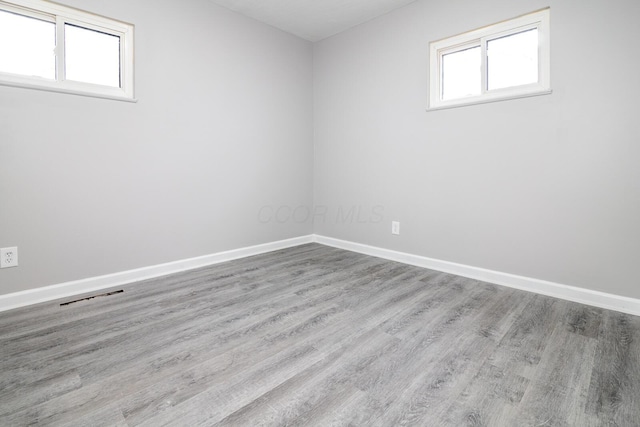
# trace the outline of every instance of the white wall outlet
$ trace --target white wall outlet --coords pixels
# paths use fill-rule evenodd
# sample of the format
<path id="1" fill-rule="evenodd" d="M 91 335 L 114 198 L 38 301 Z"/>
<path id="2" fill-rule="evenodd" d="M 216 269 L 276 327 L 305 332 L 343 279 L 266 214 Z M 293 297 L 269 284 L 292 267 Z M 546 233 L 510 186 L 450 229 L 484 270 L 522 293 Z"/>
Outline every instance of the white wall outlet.
<path id="1" fill-rule="evenodd" d="M 400 235 L 400 223 L 396 221 L 392 221 L 392 231 L 391 231 L 393 235 Z"/>
<path id="2" fill-rule="evenodd" d="M 17 267 L 18 265 L 18 247 L 11 247 L 9 248 L 0 248 L 0 268 L 4 268 Z"/>

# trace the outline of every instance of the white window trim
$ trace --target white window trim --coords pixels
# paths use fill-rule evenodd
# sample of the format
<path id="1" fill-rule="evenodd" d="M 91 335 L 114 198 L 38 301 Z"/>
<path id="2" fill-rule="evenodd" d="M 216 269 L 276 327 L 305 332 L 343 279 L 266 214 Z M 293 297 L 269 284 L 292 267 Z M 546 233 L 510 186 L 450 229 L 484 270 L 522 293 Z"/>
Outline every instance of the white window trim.
<path id="1" fill-rule="evenodd" d="M 430 43 L 429 90 L 429 105 L 428 110 L 435 110 L 526 97 L 551 94 L 550 67 L 550 9 L 548 8 L 458 35 L 435 41 Z M 493 90 L 489 91 L 487 87 L 487 55 L 486 51 L 487 41 L 528 30 L 528 29 L 539 28 L 539 55 L 538 59 L 539 79 L 537 83 Z M 450 53 L 477 46 L 481 46 L 482 54 L 482 85 L 481 94 L 467 97 L 448 100 L 441 100 L 442 90 L 441 86 L 442 78 L 442 58 L 444 54 Z"/>
<path id="2" fill-rule="evenodd" d="M 43 0 L 12 0 L 8 1 L 0 0 L 0 9 L 39 19 L 56 23 L 56 80 L 0 72 L 0 85 L 57 92 L 133 102 L 138 102 L 134 97 L 134 26 L 130 24 L 73 8 Z M 102 32 L 120 37 L 121 88 L 64 80 L 64 43 L 59 42 L 64 39 L 64 27 L 67 23 Z"/>

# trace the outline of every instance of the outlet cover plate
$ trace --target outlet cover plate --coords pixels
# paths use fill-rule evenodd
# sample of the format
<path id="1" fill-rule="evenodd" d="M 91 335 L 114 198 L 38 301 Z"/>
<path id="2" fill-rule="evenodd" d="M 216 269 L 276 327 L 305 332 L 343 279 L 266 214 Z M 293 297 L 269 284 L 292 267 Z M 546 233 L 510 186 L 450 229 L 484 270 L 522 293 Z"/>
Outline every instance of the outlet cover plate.
<path id="1" fill-rule="evenodd" d="M 400 223 L 396 221 L 392 221 L 392 234 L 395 235 L 399 235 L 400 233 Z"/>
<path id="2" fill-rule="evenodd" d="M 0 248 L 0 268 L 4 268 L 17 267 L 18 265 L 18 247 L 10 247 L 8 248 Z"/>

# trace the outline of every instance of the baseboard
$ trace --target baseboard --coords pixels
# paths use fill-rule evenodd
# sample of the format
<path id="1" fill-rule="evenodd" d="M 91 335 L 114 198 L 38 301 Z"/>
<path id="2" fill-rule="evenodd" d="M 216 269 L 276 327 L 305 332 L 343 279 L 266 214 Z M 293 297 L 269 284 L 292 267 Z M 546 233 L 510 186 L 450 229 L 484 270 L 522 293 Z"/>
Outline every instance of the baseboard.
<path id="1" fill-rule="evenodd" d="M 107 289 L 135 282 L 202 267 L 291 247 L 313 242 L 313 235 L 300 237 L 253 246 L 177 261 L 107 275 L 79 280 L 0 296 L 0 312 L 12 309 Z"/>
<path id="2" fill-rule="evenodd" d="M 318 235 L 313 235 L 314 241 L 321 244 L 377 257 L 412 265 L 444 272 L 530 292 L 597 307 L 640 316 L 640 300 L 547 281 L 521 276 L 460 264 L 425 257 L 337 239 Z"/>
<path id="3" fill-rule="evenodd" d="M 508 287 L 602 308 L 640 316 L 640 300 L 562 284 L 434 259 L 318 235 L 305 236 L 248 247 L 152 266 L 64 283 L 0 296 L 0 312 L 12 309 L 112 288 L 135 282 L 251 256 L 314 242 L 329 246 L 403 263 L 444 272 Z"/>

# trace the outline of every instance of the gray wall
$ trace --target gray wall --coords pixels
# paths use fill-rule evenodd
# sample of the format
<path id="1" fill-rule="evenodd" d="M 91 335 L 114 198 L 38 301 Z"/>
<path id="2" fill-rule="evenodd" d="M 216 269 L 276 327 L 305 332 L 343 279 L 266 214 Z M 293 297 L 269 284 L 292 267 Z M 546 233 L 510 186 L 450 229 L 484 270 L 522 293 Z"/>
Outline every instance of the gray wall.
<path id="1" fill-rule="evenodd" d="M 136 24 L 136 104 L 0 86 L 0 247 L 19 246 L 20 267 L 0 271 L 0 295 L 13 292 L 310 234 L 311 222 L 261 223 L 257 216 L 262 205 L 310 205 L 312 201 L 312 48 L 311 44 L 201 0 L 176 1 L 66 0 L 67 4 Z"/>
<path id="2" fill-rule="evenodd" d="M 635 101 L 640 98 L 640 64 L 635 43 L 640 39 L 640 3 L 634 0 L 490 1 L 420 1 L 314 46 L 216 6 L 205 0 L 174 1 L 68 0 L 68 4 L 136 24 L 136 104 L 21 89 L 0 87 L 0 247 L 19 245 L 20 268 L 0 270 L 0 295 L 33 288 L 308 234 L 314 231 L 303 213 L 287 220 L 288 209 L 310 205 L 315 192 L 315 233 L 415 254 L 639 298 L 635 265 L 640 257 L 640 129 Z M 426 113 L 428 42 L 550 5 L 552 9 L 552 65 L 553 95 Z M 390 235 L 390 220 L 401 220 L 401 236 Z M 262 206 L 286 207 L 280 220 Z"/>
<path id="3" fill-rule="evenodd" d="M 315 203 L 333 212 L 361 207 L 361 219 L 328 216 L 315 224 L 315 231 L 319 234 L 445 260 L 632 297 L 640 297 L 637 266 L 640 259 L 640 127 L 637 102 L 640 97 L 640 58 L 638 54 L 640 3 L 636 0 L 484 1 L 458 0 L 450 1 L 421 1 L 315 45 Z M 551 5 L 553 95 L 431 112 L 427 112 L 428 42 L 536 10 Z M 390 220 L 401 221 L 401 236 L 390 235 Z M 383 221 L 370 213 L 378 206 L 383 210 Z"/>

